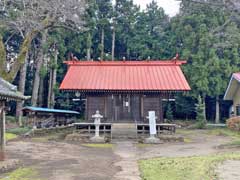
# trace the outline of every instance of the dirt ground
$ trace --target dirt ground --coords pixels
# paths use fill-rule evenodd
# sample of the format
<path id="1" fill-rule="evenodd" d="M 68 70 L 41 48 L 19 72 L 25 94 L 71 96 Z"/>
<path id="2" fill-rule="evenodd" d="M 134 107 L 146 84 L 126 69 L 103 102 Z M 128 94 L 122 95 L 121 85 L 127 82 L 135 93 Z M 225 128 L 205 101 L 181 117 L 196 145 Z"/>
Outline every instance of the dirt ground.
<path id="1" fill-rule="evenodd" d="M 118 157 L 114 155 L 112 149 L 108 148 L 102 148 L 100 149 L 84 147 L 80 145 L 76 145 L 63 142 L 34 142 L 27 140 L 29 141 L 22 141 L 10 142 L 7 146 L 7 156 L 12 158 L 19 159 L 24 163 L 24 167 L 30 167 L 35 169 L 39 173 L 38 177 L 33 178 L 44 180 L 106 180 L 110 180 L 112 177 L 120 168 L 113 166 L 113 162 L 118 161 Z"/>
<path id="2" fill-rule="evenodd" d="M 140 180 L 140 173 L 138 169 L 137 162 L 140 159 L 164 156 L 169 157 L 203 155 L 214 154 L 220 152 L 225 152 L 240 151 L 240 149 L 222 149 L 218 148 L 219 145 L 224 144 L 232 140 L 228 137 L 211 135 L 204 131 L 196 131 L 189 133 L 183 135 L 188 138 L 188 142 L 174 142 L 155 145 L 139 145 L 132 141 L 124 141 L 116 142 L 113 148 L 100 148 L 86 147 L 79 144 L 73 144 L 62 141 L 51 141 L 43 142 L 31 140 L 32 139 L 14 141 L 7 144 L 7 156 L 10 158 L 18 159 L 22 161 L 25 167 L 29 167 L 33 168 L 38 172 L 38 176 L 33 178 L 44 180 Z M 229 172 L 228 176 L 225 174 L 219 174 L 226 180 L 234 180 L 230 178 L 234 176 L 235 179 L 240 179 L 240 173 L 237 173 L 240 167 L 240 163 L 229 161 L 220 166 L 219 169 L 226 168 L 230 165 L 226 163 L 230 163 L 231 167 L 237 171 L 235 172 Z M 4 177 L 6 175 L 0 175 L 0 177 Z"/>

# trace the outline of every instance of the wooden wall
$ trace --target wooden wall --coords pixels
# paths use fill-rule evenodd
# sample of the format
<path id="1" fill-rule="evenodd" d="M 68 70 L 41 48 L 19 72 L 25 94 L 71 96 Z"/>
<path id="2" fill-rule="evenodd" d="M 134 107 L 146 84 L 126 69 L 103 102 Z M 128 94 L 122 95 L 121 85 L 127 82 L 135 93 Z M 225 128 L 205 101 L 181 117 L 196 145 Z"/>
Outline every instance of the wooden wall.
<path id="1" fill-rule="evenodd" d="M 155 113 L 157 117 L 157 122 L 163 122 L 163 117 L 162 102 L 160 96 L 144 96 L 143 99 L 144 118 L 145 123 L 146 122 L 149 120 L 146 118 L 148 116 L 148 112 L 151 111 L 155 111 Z"/>
<path id="2" fill-rule="evenodd" d="M 105 110 L 105 96 L 87 96 L 86 109 L 86 119 L 89 121 L 93 121 L 92 116 L 93 115 L 95 114 L 97 110 L 99 110 L 101 115 L 103 115 L 105 119 L 106 117 L 106 116 L 104 112 L 105 112 L 104 108 Z"/>
<path id="3" fill-rule="evenodd" d="M 103 121 L 114 122 L 148 122 L 148 119 L 145 117 L 148 116 L 148 111 L 155 111 L 158 118 L 157 121 L 159 122 L 163 122 L 162 105 L 160 95 L 151 96 L 141 95 L 106 95 L 104 96 L 87 96 L 86 111 L 85 116 L 86 114 L 86 120 L 91 121 L 93 121 L 92 116 L 94 113 L 95 115 L 96 110 L 99 110 L 102 115 L 104 116 Z M 128 101 L 129 105 L 130 106 L 126 106 L 126 101 Z"/>

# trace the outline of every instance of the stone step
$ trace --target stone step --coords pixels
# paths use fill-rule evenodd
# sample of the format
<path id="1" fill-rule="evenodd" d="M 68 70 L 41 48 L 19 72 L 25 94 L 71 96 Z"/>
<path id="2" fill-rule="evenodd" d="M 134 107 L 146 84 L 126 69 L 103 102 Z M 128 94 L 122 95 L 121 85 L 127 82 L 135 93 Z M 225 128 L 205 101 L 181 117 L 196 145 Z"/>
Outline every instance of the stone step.
<path id="1" fill-rule="evenodd" d="M 115 139 L 135 139 L 137 136 L 136 125 L 133 123 L 114 123 L 112 126 L 112 138 Z"/>

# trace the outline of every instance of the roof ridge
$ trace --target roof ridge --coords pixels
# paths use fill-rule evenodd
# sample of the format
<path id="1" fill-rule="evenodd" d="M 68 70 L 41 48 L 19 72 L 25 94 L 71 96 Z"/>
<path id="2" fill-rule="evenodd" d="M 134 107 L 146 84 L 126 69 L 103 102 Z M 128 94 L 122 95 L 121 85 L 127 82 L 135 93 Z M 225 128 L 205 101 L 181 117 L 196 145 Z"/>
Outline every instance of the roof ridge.
<path id="1" fill-rule="evenodd" d="M 156 61 L 150 60 L 148 61 L 65 61 L 64 63 L 70 66 L 79 66 L 77 65 L 84 66 L 157 66 L 179 66 L 187 63 L 187 61 L 181 60 L 176 60 L 178 61 L 172 60 L 160 60 Z"/>

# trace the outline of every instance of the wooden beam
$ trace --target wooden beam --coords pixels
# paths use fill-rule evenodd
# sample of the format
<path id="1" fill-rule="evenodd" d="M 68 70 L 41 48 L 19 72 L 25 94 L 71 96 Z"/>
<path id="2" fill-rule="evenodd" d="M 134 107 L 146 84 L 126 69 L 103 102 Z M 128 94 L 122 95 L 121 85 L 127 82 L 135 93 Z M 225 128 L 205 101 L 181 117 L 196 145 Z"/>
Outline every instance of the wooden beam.
<path id="1" fill-rule="evenodd" d="M 140 100 L 140 112 L 141 116 L 140 114 L 141 118 L 143 118 L 143 122 L 144 120 L 144 97 L 145 96 L 141 95 Z"/>
<path id="2" fill-rule="evenodd" d="M 0 161 L 4 161 L 5 157 L 5 101 L 0 101 Z"/>
<path id="3" fill-rule="evenodd" d="M 159 120 L 162 124 L 164 122 L 163 113 L 164 112 L 163 109 L 162 101 L 162 97 L 160 97 L 159 100 Z"/>

